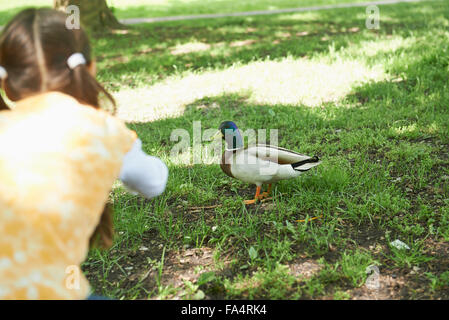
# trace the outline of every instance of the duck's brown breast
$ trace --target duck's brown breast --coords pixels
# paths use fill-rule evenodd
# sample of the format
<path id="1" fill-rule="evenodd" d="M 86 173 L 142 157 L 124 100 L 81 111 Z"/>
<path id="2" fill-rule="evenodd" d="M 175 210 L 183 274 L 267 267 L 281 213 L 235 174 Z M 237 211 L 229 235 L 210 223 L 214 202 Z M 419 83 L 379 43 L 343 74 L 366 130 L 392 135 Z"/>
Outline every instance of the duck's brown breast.
<path id="1" fill-rule="evenodd" d="M 223 172 L 230 177 L 234 178 L 233 174 L 232 176 L 231 167 L 232 157 L 235 152 L 236 151 L 224 151 L 221 159 L 220 166 Z"/>

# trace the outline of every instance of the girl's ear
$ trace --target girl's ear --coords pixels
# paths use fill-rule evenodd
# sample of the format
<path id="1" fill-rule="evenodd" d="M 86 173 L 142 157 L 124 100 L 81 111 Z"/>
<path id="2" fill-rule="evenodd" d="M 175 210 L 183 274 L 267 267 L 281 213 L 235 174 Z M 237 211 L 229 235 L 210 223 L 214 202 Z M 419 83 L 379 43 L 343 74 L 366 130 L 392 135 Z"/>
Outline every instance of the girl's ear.
<path id="1" fill-rule="evenodd" d="M 92 76 L 93 77 L 95 78 L 96 76 L 96 61 L 94 60 L 92 60 L 87 66 L 88 71 Z"/>

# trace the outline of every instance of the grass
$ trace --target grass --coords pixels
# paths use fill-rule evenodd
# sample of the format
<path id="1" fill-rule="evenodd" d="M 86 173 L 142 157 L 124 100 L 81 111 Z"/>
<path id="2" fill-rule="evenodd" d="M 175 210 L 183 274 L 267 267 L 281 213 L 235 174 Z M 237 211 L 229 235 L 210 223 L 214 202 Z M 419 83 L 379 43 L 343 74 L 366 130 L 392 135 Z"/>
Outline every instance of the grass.
<path id="1" fill-rule="evenodd" d="M 381 30 L 375 31 L 364 29 L 364 10 L 351 9 L 260 17 L 236 18 L 135 26 L 123 34 L 111 34 L 95 40 L 101 80 L 113 91 L 119 102 L 119 114 L 141 138 L 147 151 L 164 159 L 170 167 L 170 180 L 164 195 L 150 202 L 130 195 L 118 185 L 112 195 L 117 215 L 116 224 L 121 233 L 114 249 L 107 253 L 108 269 L 119 273 L 118 266 L 131 265 L 141 273 L 148 273 L 144 257 L 160 260 L 166 247 L 163 274 L 151 273 L 144 281 L 130 280 L 136 271 L 122 273 L 122 277 L 100 274 L 89 276 L 96 292 L 120 298 L 251 298 L 289 299 L 320 298 L 346 299 L 382 296 L 387 289 L 373 292 L 365 288 L 367 266 L 378 265 L 381 283 L 400 286 L 387 298 L 446 298 L 444 279 L 448 265 L 448 144 L 447 43 L 448 31 L 440 27 L 448 23 L 449 8 L 444 2 L 382 6 Z M 170 139 L 173 129 L 185 129 L 193 137 L 193 121 L 201 121 L 202 130 L 218 128 L 220 121 L 234 119 L 242 129 L 254 128 L 279 129 L 279 146 L 321 156 L 324 164 L 300 178 L 276 184 L 273 202 L 244 207 L 242 200 L 251 197 L 255 187 L 227 178 L 215 164 L 192 164 L 192 154 L 169 155 L 176 142 Z M 291 271 L 309 261 L 318 264 L 320 270 L 307 277 Z M 398 250 L 388 244 L 397 238 L 409 244 L 411 250 Z M 320 215 L 320 219 L 304 224 L 295 220 Z M 138 249 L 142 244 L 151 249 L 145 252 Z M 200 277 L 203 273 L 210 276 L 207 281 Z M 85 267 L 98 273 L 99 268 Z"/>
<path id="2" fill-rule="evenodd" d="M 275 10 L 310 6 L 314 6 L 334 4 L 364 2 L 361 0 L 279 0 L 275 1 L 267 0 L 237 1 L 215 0 L 202 1 L 200 0 L 152 0 L 148 1 L 142 0 L 133 0 L 124 2 L 119 0 L 109 0 L 110 6 L 114 8 L 114 12 L 121 18 L 150 17 L 173 16 L 183 15 L 196 14 L 226 13 L 264 10 Z"/>
<path id="3" fill-rule="evenodd" d="M 147 17 L 148 18 L 170 16 L 189 15 L 219 13 L 227 13 L 264 10 L 273 10 L 312 6 L 316 6 L 333 4 L 367 2 L 363 0 L 279 0 L 275 1 L 267 0 L 253 0 L 249 1 L 227 0 L 106 0 L 113 13 L 120 19 L 137 18 Z M 12 2 L 7 0 L 0 0 L 0 25 L 4 24 L 18 12 L 23 9 L 30 6 L 43 7 L 53 7 L 53 0 L 16 0 Z"/>
<path id="4" fill-rule="evenodd" d="M 278 1 L 263 0 L 239 1 L 235 0 L 106 0 L 108 5 L 116 16 L 120 19 L 137 18 L 148 18 L 172 16 L 201 14 L 218 13 L 226 13 L 265 10 L 274 10 L 334 4 L 346 3 L 367 2 L 363 0 L 276 0 Z M 7 0 L 0 0 L 0 25 L 4 24 L 18 12 L 27 7 L 53 7 L 53 0 L 16 0 L 12 2 Z"/>
<path id="5" fill-rule="evenodd" d="M 166 192 L 158 198 L 148 201 L 127 192 L 120 183 L 115 183 L 111 197 L 115 212 L 116 237 L 114 247 L 107 251 L 92 250 L 83 268 L 96 293 L 120 299 L 218 299 L 348 299 L 371 298 L 414 299 L 447 299 L 449 259 L 449 93 L 447 80 L 449 73 L 449 5 L 442 0 L 423 3 L 381 6 L 380 30 L 366 30 L 364 8 L 356 8 L 256 17 L 231 18 L 136 25 L 127 30 L 103 35 L 93 40 L 99 71 L 99 80 L 111 90 L 119 103 L 118 113 L 140 137 L 147 152 L 163 159 L 170 168 L 170 176 Z M 242 130 L 267 128 L 267 138 L 272 129 L 278 129 L 279 146 L 322 157 L 323 164 L 299 178 L 275 184 L 273 200 L 247 207 L 241 202 L 253 195 L 255 187 L 227 177 L 215 163 L 193 164 L 191 153 L 170 154 L 177 142 L 170 138 L 173 130 L 184 128 L 193 139 L 193 121 L 201 121 L 201 130 L 216 129 L 222 120 L 234 120 Z M 374 265 L 379 269 L 380 290 L 366 288 L 367 268 Z M 407 243 L 410 249 L 395 249 L 389 243 L 397 239 Z M 178 3 L 169 13 L 174 14 L 184 4 Z"/>
<path id="6" fill-rule="evenodd" d="M 364 284 L 367 277 L 367 273 L 366 270 L 369 266 L 374 265 L 374 262 L 370 254 L 370 253 L 358 250 L 354 252 L 348 252 L 346 251 L 342 253 L 341 258 L 339 262 L 341 266 L 341 271 L 350 281 L 352 286 L 357 287 L 361 286 Z"/>

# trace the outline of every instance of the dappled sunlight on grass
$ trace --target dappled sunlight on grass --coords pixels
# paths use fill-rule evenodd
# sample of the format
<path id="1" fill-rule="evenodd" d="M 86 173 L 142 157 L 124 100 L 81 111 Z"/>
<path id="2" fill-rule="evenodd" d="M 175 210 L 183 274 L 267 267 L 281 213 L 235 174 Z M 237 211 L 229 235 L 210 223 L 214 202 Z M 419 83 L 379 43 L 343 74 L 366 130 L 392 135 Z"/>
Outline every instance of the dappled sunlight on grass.
<path id="1" fill-rule="evenodd" d="M 249 1 L 233 0 L 140 0 L 109 0 L 111 5 L 117 8 L 116 12 L 119 16 L 124 18 L 140 16 L 145 16 L 149 17 L 194 14 L 227 13 L 260 10 L 274 10 L 290 8 L 294 8 L 308 6 L 315 6 L 333 4 L 338 4 L 344 2 L 348 3 L 363 2 L 366 0 L 278 0 L 274 1 L 270 0 L 253 0 Z"/>
<path id="2" fill-rule="evenodd" d="M 181 115 L 187 105 L 205 97 L 210 97 L 233 93 L 239 93 L 247 96 L 249 102 L 268 105 L 284 104 L 291 105 L 303 105 L 315 107 L 327 102 L 335 102 L 345 97 L 354 86 L 371 81 L 382 81 L 386 76 L 382 68 L 370 68 L 357 61 L 347 61 L 343 60 L 331 63 L 325 63 L 319 60 L 297 59 L 287 58 L 280 61 L 265 61 L 255 62 L 242 66 L 235 66 L 222 71 L 212 71 L 201 73 L 192 73 L 183 77 L 171 77 L 162 82 L 146 88 L 128 89 L 121 90 L 115 94 L 119 105 L 118 116 L 128 121 L 149 121 L 162 118 Z"/>
<path id="3" fill-rule="evenodd" d="M 401 135 L 409 133 L 415 133 L 413 132 L 417 131 L 417 125 L 418 124 L 414 123 L 413 124 L 401 126 L 395 127 L 392 128 L 393 131 L 399 135 Z"/>
<path id="4" fill-rule="evenodd" d="M 171 53 L 174 55 L 187 54 L 187 53 L 198 52 L 208 50 L 212 47 L 210 46 L 212 45 L 200 42 L 190 42 L 184 44 L 175 46 L 175 47 L 170 49 Z"/>
<path id="5" fill-rule="evenodd" d="M 408 124 L 407 121 L 396 121 L 390 129 L 390 133 L 392 137 L 396 138 L 409 139 L 415 139 L 419 140 L 424 141 L 428 138 L 438 134 L 438 132 L 445 130 L 438 125 L 435 121 L 426 126 L 420 125 L 414 123 Z"/>
<path id="6" fill-rule="evenodd" d="M 150 202 L 131 195 L 121 186 L 114 187 L 114 206 L 119 214 L 120 249 L 104 262 L 111 273 L 98 280 L 104 272 L 96 256 L 89 260 L 99 266 L 88 271 L 100 270 L 99 275 L 89 274 L 97 289 L 121 297 L 170 297 L 166 290 L 155 285 L 150 276 L 143 282 L 129 280 L 148 272 L 148 258 L 160 260 L 163 245 L 167 248 L 166 257 L 187 247 L 213 249 L 218 263 L 233 262 L 224 268 L 192 281 L 207 298 L 329 299 L 367 297 L 364 285 L 367 265 L 378 264 L 385 291 L 379 291 L 385 299 L 447 298 L 447 290 L 432 291 L 425 274 L 440 279 L 449 266 L 447 241 L 449 220 L 448 87 L 447 31 L 420 19 L 419 8 L 428 8 L 433 21 L 446 21 L 449 7 L 439 8 L 433 3 L 414 6 L 399 5 L 382 8 L 381 13 L 395 19 L 381 24 L 381 30 L 366 30 L 363 20 L 355 20 L 357 9 L 322 12 L 314 22 L 280 21 L 275 17 L 184 23 L 146 26 L 136 38 L 113 37 L 100 51 L 110 64 L 99 76 L 110 85 L 119 101 L 119 116 L 132 121 L 155 121 L 129 124 L 141 139 L 146 152 L 162 158 L 170 169 L 166 193 Z M 171 153 L 178 141 L 171 140 L 173 130 L 182 129 L 194 136 L 193 121 L 201 121 L 201 129 L 215 131 L 222 120 L 234 120 L 241 130 L 255 128 L 279 129 L 278 145 L 301 153 L 318 155 L 323 161 L 319 168 L 300 177 L 275 184 L 272 200 L 249 207 L 241 204 L 252 195 L 255 187 L 224 175 L 218 165 L 191 164 L 192 152 Z M 388 245 L 395 238 L 406 242 L 412 249 L 398 255 Z M 119 59 L 119 47 L 130 60 L 115 68 L 110 58 Z M 324 216 L 306 224 L 294 221 L 320 215 Z M 131 267 L 129 278 L 112 275 Z M 424 239 L 433 240 L 430 247 L 415 245 Z M 313 266 L 316 271 L 307 278 L 301 272 Z M 202 147 L 210 145 L 204 133 L 200 138 Z M 165 272 L 175 263 L 163 259 Z M 151 255 L 151 248 L 159 245 L 161 250 Z M 216 31 L 229 25 L 229 32 Z M 140 251 L 141 244 L 150 250 Z M 170 51 L 181 50 L 176 56 Z"/>
<path id="7" fill-rule="evenodd" d="M 366 0 L 277 0 L 275 4 L 270 0 L 254 0 L 250 1 L 228 0 L 127 0 L 107 0 L 108 4 L 119 19 L 147 17 L 154 17 L 184 15 L 219 13 L 226 13 L 259 10 L 272 10 L 314 5 L 321 5 L 334 4 L 340 2 L 362 2 Z M 15 1 L 0 0 L 0 25 L 6 23 L 15 13 L 24 8 L 33 6 L 38 7 L 44 6 L 49 7 L 53 7 L 53 0 L 13 0 Z"/>
<path id="8" fill-rule="evenodd" d="M 245 34 L 255 32 L 261 30 L 258 28 L 251 28 L 244 25 L 243 26 L 239 25 L 229 25 L 227 26 L 223 26 L 215 30 L 216 32 L 224 34 L 230 33 L 237 34 Z"/>
<path id="9" fill-rule="evenodd" d="M 230 43 L 229 46 L 232 47 L 242 47 L 251 45 L 257 42 L 257 41 L 253 39 L 249 39 L 247 40 L 235 41 Z"/>
<path id="10" fill-rule="evenodd" d="M 409 48 L 416 43 L 416 39 L 411 37 L 412 38 L 405 38 L 398 36 L 393 36 L 386 39 L 379 39 L 367 41 L 362 41 L 357 49 L 358 55 L 364 55 L 369 57 L 384 53 L 393 53 L 400 49 L 405 49 Z"/>
<path id="11" fill-rule="evenodd" d="M 406 37 L 398 35 L 388 35 L 383 38 L 376 38 L 363 40 L 353 44 L 344 49 L 334 54 L 338 56 L 343 54 L 354 59 L 362 60 L 369 65 L 373 63 L 378 64 L 382 64 L 382 68 L 389 69 L 385 66 L 394 61 L 393 56 L 412 48 L 418 40 L 414 36 Z M 404 79 L 399 78 L 393 81 L 403 81 Z M 335 55 L 329 55 L 330 60 Z M 380 57 L 383 61 L 383 63 L 378 61 Z M 330 50 L 334 50 L 332 47 Z"/>
<path id="12" fill-rule="evenodd" d="M 161 299 L 201 297 L 205 299 L 333 299 L 366 297 L 367 266 L 377 265 L 381 272 L 381 296 L 387 299 L 448 299 L 449 231 L 449 41 L 449 5 L 446 1 L 381 6 L 380 30 L 368 30 L 365 26 L 365 7 L 306 13 L 183 21 L 136 25 L 124 30 L 103 34 L 92 39 L 99 80 L 118 100 L 118 114 L 141 140 L 143 151 L 166 162 L 170 173 L 165 192 L 152 200 L 134 194 L 118 181 L 113 185 L 110 200 L 114 208 L 115 244 L 109 251 L 91 250 L 83 269 L 95 293 L 118 299 Z M 234 120 L 241 131 L 266 129 L 266 142 L 301 153 L 318 156 L 323 164 L 296 179 L 285 180 L 273 185 L 272 199 L 252 205 L 244 205 L 243 200 L 254 196 L 255 186 L 226 176 L 217 163 L 223 150 L 215 147 L 210 137 L 224 120 Z M 220 1 L 208 0 L 155 0 L 152 7 L 144 0 L 110 0 L 119 18 L 136 14 L 152 16 L 215 12 L 248 8 L 277 7 L 342 3 L 347 0 L 289 0 Z M 393 251 L 389 243 L 397 238 L 406 243 L 411 250 Z M 270 136 L 274 129 L 278 134 L 276 140 Z"/>
<path id="13" fill-rule="evenodd" d="M 171 267 L 178 265 L 170 257 L 182 255 L 184 263 L 203 256 L 187 248 L 214 249 L 214 263 L 231 264 L 182 284 L 180 288 L 203 293 L 206 299 L 268 299 L 331 299 L 367 297 L 364 285 L 367 265 L 377 264 L 382 272 L 381 282 L 385 290 L 380 292 L 385 299 L 447 298 L 447 290 L 432 290 L 426 274 L 441 280 L 448 267 L 449 185 L 448 122 L 448 33 L 433 21 L 447 21 L 449 6 L 432 4 L 383 6 L 380 13 L 393 19 L 381 22 L 381 30 L 367 30 L 357 15 L 363 8 L 321 12 L 312 22 L 277 20 L 278 16 L 171 23 L 136 27 L 140 35 L 123 37 L 112 35 L 100 49 L 100 78 L 119 100 L 119 116 L 130 121 L 153 121 L 127 124 L 142 140 L 145 151 L 162 159 L 169 166 L 170 176 L 165 194 L 149 201 L 133 195 L 117 184 L 112 195 L 117 216 L 118 249 L 102 260 L 91 254 L 89 276 L 99 293 L 122 298 L 170 298 L 177 294 L 156 284 L 152 274 L 140 282 L 140 274 L 147 274 L 151 261 L 164 263 L 162 273 L 180 274 Z M 223 120 L 233 120 L 243 130 L 262 128 L 279 130 L 278 146 L 320 157 L 323 162 L 317 169 L 298 178 L 279 182 L 274 187 L 272 200 L 251 206 L 242 205 L 242 201 L 253 196 L 255 187 L 227 177 L 217 164 L 206 163 L 205 150 L 210 144 L 205 130 L 215 131 Z M 192 147 L 174 153 L 173 131 L 181 128 L 190 142 L 195 140 L 194 121 L 201 121 L 201 162 L 194 165 Z M 413 248 L 398 255 L 388 244 L 397 238 Z M 321 215 L 310 223 L 297 223 L 298 219 Z M 428 21 L 421 20 L 420 7 L 431 15 Z M 128 62 L 120 64 L 120 54 L 128 58 Z M 432 241 L 424 247 L 418 244 L 425 239 Z M 131 270 L 124 278 L 120 269 Z M 309 278 L 302 274 L 312 268 Z M 164 247 L 166 259 L 161 258 Z"/>
<path id="14" fill-rule="evenodd" d="M 317 12 L 299 12 L 301 13 L 297 13 L 285 15 L 280 15 L 276 18 L 280 21 L 295 21 L 295 20 L 303 22 L 310 22 L 318 20 L 320 18 L 320 14 Z"/>

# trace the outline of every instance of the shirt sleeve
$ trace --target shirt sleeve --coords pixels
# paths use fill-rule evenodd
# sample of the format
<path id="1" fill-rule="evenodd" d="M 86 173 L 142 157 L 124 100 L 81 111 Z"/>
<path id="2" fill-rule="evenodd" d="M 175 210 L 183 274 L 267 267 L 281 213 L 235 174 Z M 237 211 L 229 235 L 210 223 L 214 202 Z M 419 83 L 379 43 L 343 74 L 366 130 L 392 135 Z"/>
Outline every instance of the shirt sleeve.
<path id="1" fill-rule="evenodd" d="M 142 149 L 142 144 L 141 140 L 137 138 L 129 152 L 124 157 L 119 178 L 128 188 L 141 194 L 148 199 L 155 197 L 161 194 L 165 189 L 168 178 L 168 168 L 159 158 L 147 155 Z"/>

